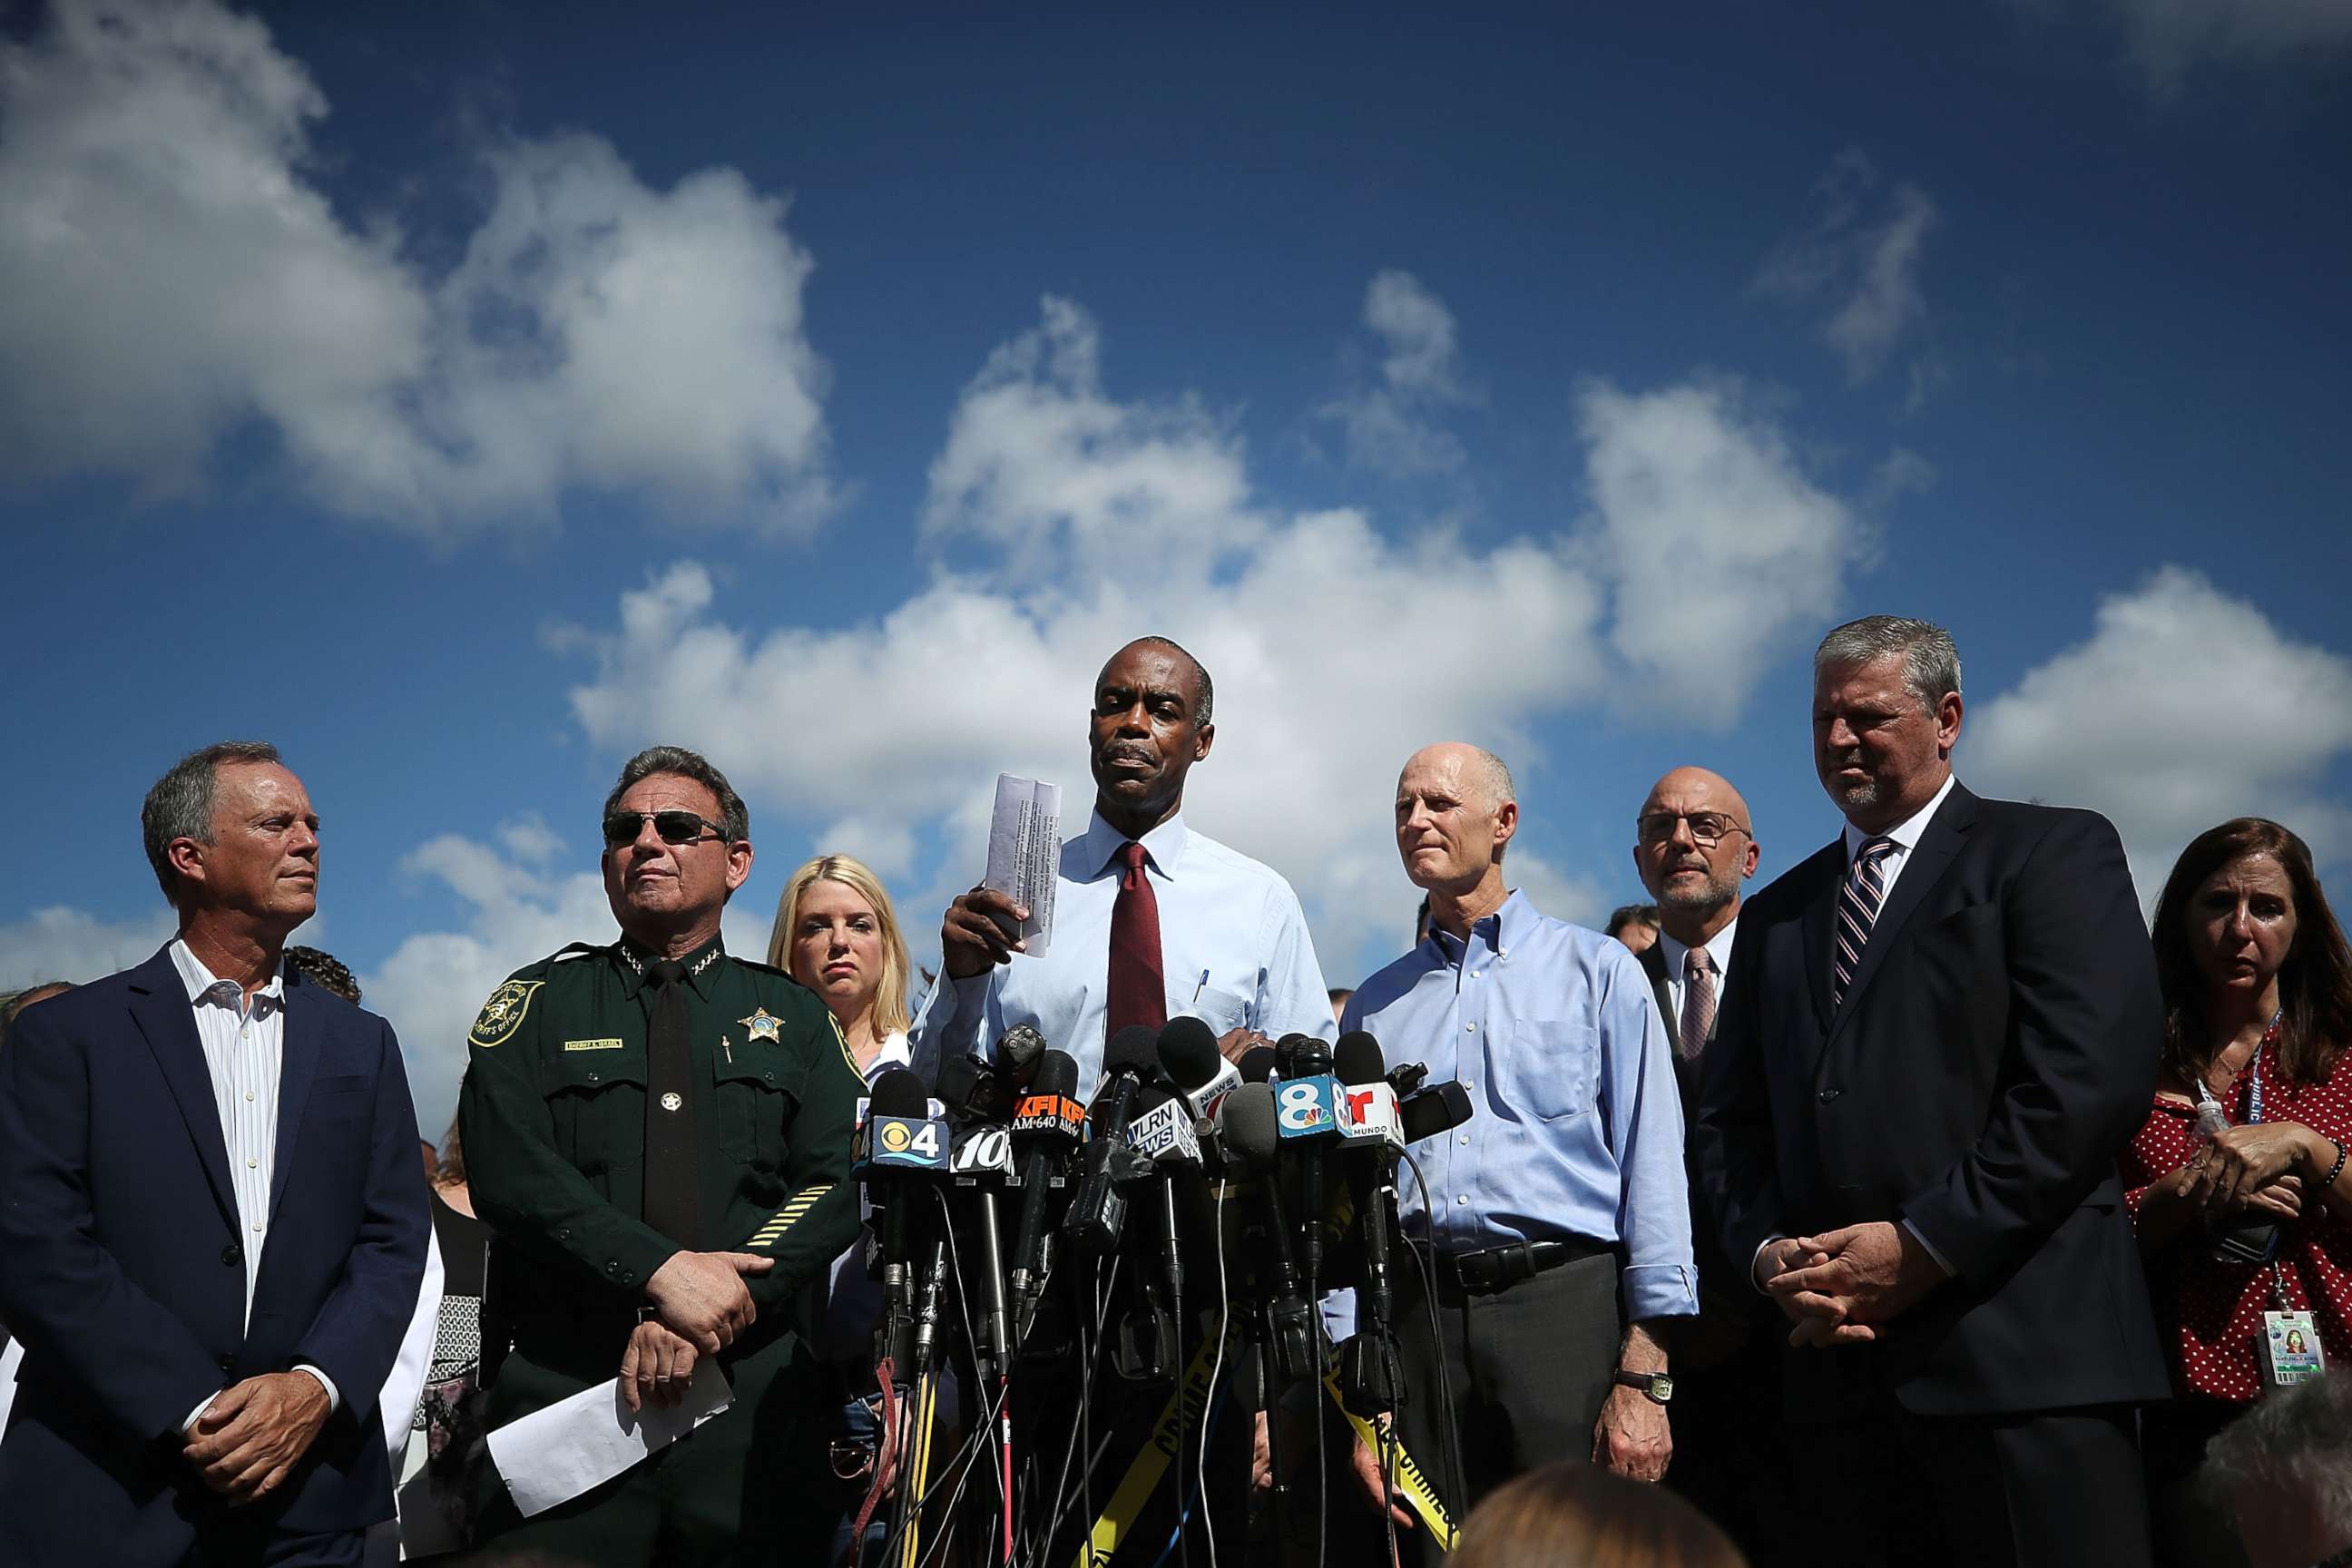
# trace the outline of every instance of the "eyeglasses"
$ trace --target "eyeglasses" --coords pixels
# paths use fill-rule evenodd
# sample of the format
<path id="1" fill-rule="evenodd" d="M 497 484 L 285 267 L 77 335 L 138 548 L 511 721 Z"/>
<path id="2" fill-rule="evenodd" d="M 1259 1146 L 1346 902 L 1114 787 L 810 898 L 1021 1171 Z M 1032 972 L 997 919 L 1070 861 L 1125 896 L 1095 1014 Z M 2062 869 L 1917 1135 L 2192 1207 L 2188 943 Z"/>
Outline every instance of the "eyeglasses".
<path id="1" fill-rule="evenodd" d="M 1649 846 L 1660 845 L 1672 840 L 1678 823 L 1687 823 L 1692 839 L 1702 847 L 1713 847 L 1732 832 L 1745 834 L 1748 831 L 1727 815 L 1706 812 L 1688 814 L 1660 812 L 1646 815 L 1637 818 L 1637 830 L 1641 843 Z"/>
<path id="2" fill-rule="evenodd" d="M 675 809 L 650 813 L 618 811 L 605 817 L 603 824 L 604 840 L 610 847 L 622 847 L 635 841 L 649 816 L 661 841 L 671 846 L 683 846 L 701 840 L 707 837 L 727 837 L 722 826 L 688 810 Z"/>

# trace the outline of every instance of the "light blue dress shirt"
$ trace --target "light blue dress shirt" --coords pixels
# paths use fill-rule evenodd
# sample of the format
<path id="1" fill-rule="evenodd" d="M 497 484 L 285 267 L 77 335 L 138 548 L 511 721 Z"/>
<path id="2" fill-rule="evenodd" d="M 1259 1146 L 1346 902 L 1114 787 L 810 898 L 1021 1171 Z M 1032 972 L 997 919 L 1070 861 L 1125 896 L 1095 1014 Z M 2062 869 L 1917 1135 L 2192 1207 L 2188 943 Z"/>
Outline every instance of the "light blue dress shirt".
<path id="1" fill-rule="evenodd" d="M 1578 1238 L 1624 1245 L 1621 1295 L 1629 1321 L 1697 1312 L 1681 1114 L 1668 1037 L 1644 970 L 1622 945 L 1596 932 L 1543 916 L 1516 889 L 1496 912 L 1475 923 L 1466 944 L 1440 930 L 1362 984 L 1346 1007 L 1345 1028 L 1370 1031 L 1391 1066 L 1422 1061 L 1432 1081 L 1459 1080 L 1475 1108 L 1474 1117 L 1454 1131 L 1411 1147 L 1429 1184 L 1427 1207 L 1409 1169 L 1399 1169 L 1400 1217 L 1406 1232 L 1449 1256 L 1525 1241 Z M 1353 1301 L 1335 1301 L 1326 1315 L 1336 1338 L 1352 1331 Z"/>
<path id="2" fill-rule="evenodd" d="M 1331 1040 L 1337 1033 L 1326 985 L 1298 900 L 1286 881 L 1266 867 L 1186 827 L 1180 815 L 1143 836 L 1147 870 L 1158 905 L 1168 1013 L 1200 1016 L 1219 1035 L 1244 1026 L 1276 1038 L 1295 1031 Z M 1079 1064 L 1079 1098 L 1091 1100 L 1105 1047 L 1109 926 L 1122 869 L 1117 856 L 1127 838 L 1095 813 L 1086 832 L 1062 845 L 1051 946 L 1043 955 L 1018 954 L 982 976 L 937 983 L 909 1032 L 914 1070 L 933 1082 L 941 1058 L 971 1050 L 991 1051 L 1004 1030 L 1026 1023 Z"/>

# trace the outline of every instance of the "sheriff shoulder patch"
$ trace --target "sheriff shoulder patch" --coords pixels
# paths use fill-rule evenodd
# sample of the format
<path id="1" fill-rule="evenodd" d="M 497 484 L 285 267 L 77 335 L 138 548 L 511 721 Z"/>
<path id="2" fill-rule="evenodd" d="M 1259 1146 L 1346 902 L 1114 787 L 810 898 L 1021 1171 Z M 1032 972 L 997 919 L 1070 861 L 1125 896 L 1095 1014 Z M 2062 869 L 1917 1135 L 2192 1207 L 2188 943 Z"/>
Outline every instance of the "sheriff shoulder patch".
<path id="1" fill-rule="evenodd" d="M 545 982 L 508 980 L 496 989 L 486 1002 L 470 1031 L 472 1044 L 491 1048 L 509 1037 L 521 1024 L 534 994 Z"/>

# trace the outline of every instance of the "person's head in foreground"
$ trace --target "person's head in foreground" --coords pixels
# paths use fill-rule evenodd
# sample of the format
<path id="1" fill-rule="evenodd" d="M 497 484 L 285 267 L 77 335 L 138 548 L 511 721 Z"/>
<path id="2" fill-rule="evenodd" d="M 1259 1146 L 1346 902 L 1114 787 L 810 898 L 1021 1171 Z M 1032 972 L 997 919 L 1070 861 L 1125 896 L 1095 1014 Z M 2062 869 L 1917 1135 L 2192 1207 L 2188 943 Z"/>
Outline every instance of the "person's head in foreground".
<path id="1" fill-rule="evenodd" d="M 2235 1515 L 2250 1568 L 2328 1568 L 2352 1563 L 2352 1372 L 2339 1369 L 2294 1386 L 2270 1391 L 2250 1412 L 2213 1437 L 2208 1448 L 2203 1480 Z"/>
<path id="2" fill-rule="evenodd" d="M 1746 1561 L 1728 1538 L 1692 1503 L 1662 1487 L 1635 1482 L 1586 1463 L 1557 1462 L 1524 1474 L 1490 1494 L 1469 1514 L 1448 1568 L 1746 1568 Z"/>

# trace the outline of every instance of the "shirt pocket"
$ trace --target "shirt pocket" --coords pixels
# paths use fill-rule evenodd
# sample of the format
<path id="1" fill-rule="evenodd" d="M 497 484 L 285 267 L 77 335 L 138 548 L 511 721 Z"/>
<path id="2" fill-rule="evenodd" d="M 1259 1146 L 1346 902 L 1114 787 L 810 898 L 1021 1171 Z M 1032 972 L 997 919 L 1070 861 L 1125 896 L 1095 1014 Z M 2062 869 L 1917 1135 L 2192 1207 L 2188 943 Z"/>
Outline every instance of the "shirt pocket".
<path id="1" fill-rule="evenodd" d="M 1250 1023 L 1248 1001 L 1244 997 L 1206 985 L 1201 985 L 1197 996 L 1170 996 L 1168 1011 L 1171 1017 L 1187 1014 L 1199 1017 L 1219 1037 Z"/>
<path id="2" fill-rule="evenodd" d="M 1511 1021 L 1505 1028 L 1501 1060 L 1493 1069 L 1507 1106 L 1528 1120 L 1553 1122 L 1581 1115 L 1592 1108 L 1597 1077 L 1598 1033 L 1592 1025 L 1576 1020 L 1521 1020 Z"/>
<path id="3" fill-rule="evenodd" d="M 584 1174 L 593 1175 L 640 1163 L 643 1150 L 646 1068 L 641 1052 L 625 1051 L 563 1052 L 547 1067 L 543 1093 L 551 1114 L 553 1145 L 563 1159 Z"/>
<path id="4" fill-rule="evenodd" d="M 787 1154 L 786 1129 L 797 1110 L 797 1099 L 782 1087 L 783 1070 L 775 1060 L 740 1059 L 731 1064 L 722 1058 L 715 1061 L 714 1096 L 719 1118 L 720 1148 L 730 1160 L 768 1172 L 780 1169 Z"/>

